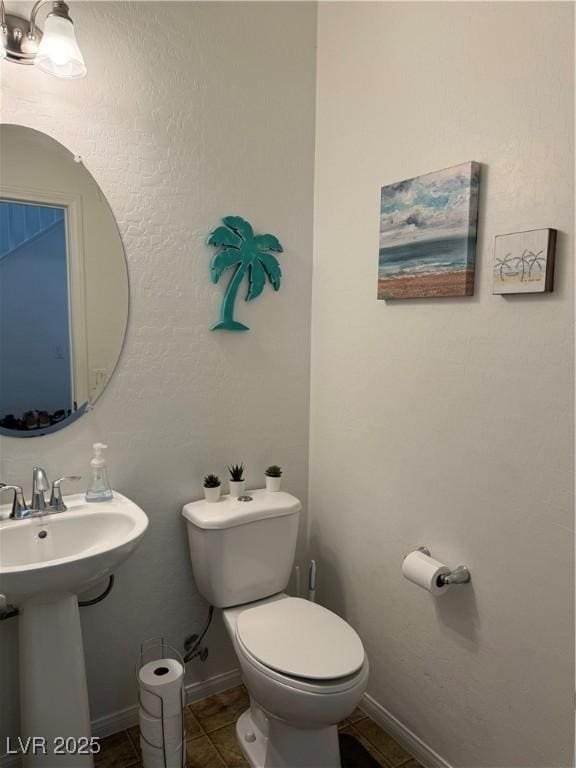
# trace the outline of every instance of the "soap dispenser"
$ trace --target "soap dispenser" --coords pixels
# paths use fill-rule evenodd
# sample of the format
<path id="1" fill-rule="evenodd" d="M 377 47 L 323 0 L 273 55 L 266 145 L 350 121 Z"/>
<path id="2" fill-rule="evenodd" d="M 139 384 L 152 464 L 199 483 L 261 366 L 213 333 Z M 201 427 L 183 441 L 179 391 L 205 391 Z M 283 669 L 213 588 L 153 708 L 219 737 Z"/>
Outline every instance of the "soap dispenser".
<path id="1" fill-rule="evenodd" d="M 91 480 L 86 493 L 86 502 L 98 502 L 111 500 L 113 496 L 108 477 L 106 462 L 103 456 L 103 452 L 108 446 L 102 443 L 93 443 L 93 457 L 90 463 L 91 471 Z"/>

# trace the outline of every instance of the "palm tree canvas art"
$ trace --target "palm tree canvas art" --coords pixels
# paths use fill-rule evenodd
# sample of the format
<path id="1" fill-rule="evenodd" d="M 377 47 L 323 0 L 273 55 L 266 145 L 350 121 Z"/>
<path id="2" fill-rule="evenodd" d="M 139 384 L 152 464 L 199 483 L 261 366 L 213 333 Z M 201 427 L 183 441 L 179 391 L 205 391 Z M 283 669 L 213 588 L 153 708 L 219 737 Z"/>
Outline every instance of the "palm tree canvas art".
<path id="1" fill-rule="evenodd" d="M 283 248 L 276 236 L 269 234 L 255 234 L 249 222 L 238 216 L 226 216 L 222 220 L 224 226 L 217 227 L 209 236 L 207 244 L 219 249 L 212 259 L 210 267 L 212 282 L 216 284 L 225 271 L 232 270 L 222 301 L 219 321 L 211 326 L 211 330 L 247 331 L 249 327 L 234 319 L 234 308 L 239 289 L 245 277 L 248 284 L 245 301 L 251 301 L 261 294 L 268 281 L 275 291 L 279 291 L 281 280 L 281 268 L 274 253 L 283 253 Z"/>
<path id="2" fill-rule="evenodd" d="M 493 275 L 493 294 L 532 293 L 552 291 L 553 286 L 554 260 L 556 234 L 556 229 L 539 229 L 522 232 L 496 236 Z"/>

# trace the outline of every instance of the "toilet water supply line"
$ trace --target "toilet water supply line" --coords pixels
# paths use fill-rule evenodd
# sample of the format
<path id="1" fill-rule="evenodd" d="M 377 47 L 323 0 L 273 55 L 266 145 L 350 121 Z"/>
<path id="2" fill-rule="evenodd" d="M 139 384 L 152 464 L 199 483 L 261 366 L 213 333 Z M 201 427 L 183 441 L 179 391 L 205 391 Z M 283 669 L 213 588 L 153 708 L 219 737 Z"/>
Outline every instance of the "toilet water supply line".
<path id="1" fill-rule="evenodd" d="M 317 579 L 317 564 L 315 560 L 311 560 L 309 565 L 308 576 L 308 600 L 315 603 L 315 598 Z M 295 572 L 295 589 L 296 597 L 301 598 L 300 566 L 296 565 L 294 570 Z"/>
<path id="2" fill-rule="evenodd" d="M 317 565 L 314 559 L 310 561 L 309 569 L 308 588 L 308 598 L 311 602 L 315 602 L 316 591 L 317 575 Z"/>
<path id="3" fill-rule="evenodd" d="M 206 622 L 200 634 L 201 635 L 194 634 L 186 638 L 184 643 L 186 652 L 183 659 L 185 664 L 198 656 L 202 662 L 206 661 L 208 654 L 208 649 L 206 646 L 202 646 L 202 641 L 207 632 L 212 620 L 214 611 L 214 606 L 210 605 Z"/>

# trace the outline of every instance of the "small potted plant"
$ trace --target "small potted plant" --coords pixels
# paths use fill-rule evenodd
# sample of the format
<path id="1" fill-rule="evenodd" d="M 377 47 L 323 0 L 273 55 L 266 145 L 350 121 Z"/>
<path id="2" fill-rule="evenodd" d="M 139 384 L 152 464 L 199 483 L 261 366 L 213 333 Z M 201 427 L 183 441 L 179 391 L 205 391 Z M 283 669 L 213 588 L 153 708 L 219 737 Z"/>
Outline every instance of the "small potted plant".
<path id="1" fill-rule="evenodd" d="M 273 492 L 278 492 L 280 489 L 282 473 L 281 467 L 277 465 L 271 465 L 265 470 L 266 482 L 266 490 Z"/>
<path id="2" fill-rule="evenodd" d="M 243 464 L 238 464 L 234 465 L 229 465 L 228 468 L 230 474 L 229 483 L 230 495 L 234 497 L 239 497 L 245 494 L 245 489 L 244 468 Z"/>
<path id="3" fill-rule="evenodd" d="M 204 492 L 206 501 L 211 503 L 219 501 L 221 488 L 221 483 L 219 477 L 209 473 L 204 479 Z"/>

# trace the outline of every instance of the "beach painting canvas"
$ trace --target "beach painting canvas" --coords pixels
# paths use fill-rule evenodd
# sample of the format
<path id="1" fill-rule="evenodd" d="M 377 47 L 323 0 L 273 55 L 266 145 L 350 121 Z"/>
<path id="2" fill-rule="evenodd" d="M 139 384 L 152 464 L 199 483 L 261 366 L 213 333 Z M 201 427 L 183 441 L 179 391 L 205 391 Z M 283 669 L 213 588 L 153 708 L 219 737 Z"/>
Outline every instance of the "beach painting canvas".
<path id="1" fill-rule="evenodd" d="M 551 291 L 553 287 L 554 261 L 556 234 L 555 229 L 539 229 L 496 236 L 495 241 L 493 288 L 493 294 L 534 293 Z"/>
<path id="2" fill-rule="evenodd" d="M 471 296 L 474 291 L 476 236 L 480 167 L 478 163 L 469 162 L 382 187 L 381 191 L 378 299 L 410 299 L 417 298 Z"/>

